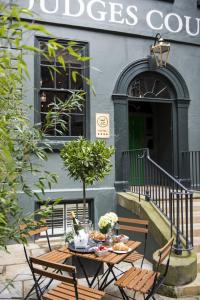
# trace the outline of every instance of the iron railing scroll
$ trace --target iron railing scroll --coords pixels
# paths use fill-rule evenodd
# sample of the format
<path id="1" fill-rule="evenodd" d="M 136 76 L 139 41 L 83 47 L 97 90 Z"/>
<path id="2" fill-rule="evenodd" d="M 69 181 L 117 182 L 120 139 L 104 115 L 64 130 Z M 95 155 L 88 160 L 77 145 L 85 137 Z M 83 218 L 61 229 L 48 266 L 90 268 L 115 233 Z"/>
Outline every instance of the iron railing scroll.
<path id="1" fill-rule="evenodd" d="M 183 250 L 191 250 L 193 247 L 193 195 L 191 191 L 186 188 L 183 184 L 171 175 L 153 160 L 150 157 L 148 149 L 138 149 L 132 150 L 124 151 L 122 155 L 123 171 L 123 181 L 127 183 L 125 188 L 129 191 L 139 194 L 139 201 L 141 195 L 145 196 L 146 200 L 153 202 L 160 211 L 168 220 L 171 226 L 171 233 L 176 235 L 174 250 L 177 254 L 181 254 Z"/>

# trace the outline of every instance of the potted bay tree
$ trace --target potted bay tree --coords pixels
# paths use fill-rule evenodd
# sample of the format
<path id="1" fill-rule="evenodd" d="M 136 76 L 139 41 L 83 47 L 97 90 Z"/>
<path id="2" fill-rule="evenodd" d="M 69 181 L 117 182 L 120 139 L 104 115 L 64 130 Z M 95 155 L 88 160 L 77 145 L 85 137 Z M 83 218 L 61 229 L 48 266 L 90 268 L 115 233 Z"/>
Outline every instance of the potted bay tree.
<path id="1" fill-rule="evenodd" d="M 114 154 L 114 148 L 111 146 L 107 146 L 104 140 L 91 141 L 81 138 L 80 139 L 67 142 L 64 146 L 61 151 L 61 158 L 63 159 L 64 165 L 68 172 L 70 177 L 74 179 L 82 182 L 83 194 L 83 220 L 87 219 L 86 218 L 86 187 L 93 184 L 95 182 L 103 180 L 105 177 L 111 171 L 112 165 L 110 161 L 111 156 Z"/>

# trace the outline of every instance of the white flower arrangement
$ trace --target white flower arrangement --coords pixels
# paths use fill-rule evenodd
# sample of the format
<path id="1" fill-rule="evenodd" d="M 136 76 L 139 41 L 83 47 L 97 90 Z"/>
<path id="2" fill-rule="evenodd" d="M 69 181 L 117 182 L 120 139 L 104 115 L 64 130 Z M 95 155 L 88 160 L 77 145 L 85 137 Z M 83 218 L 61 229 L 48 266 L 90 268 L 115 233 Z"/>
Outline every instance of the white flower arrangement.
<path id="1" fill-rule="evenodd" d="M 110 219 L 112 223 L 115 223 L 113 224 L 117 223 L 118 219 L 118 215 L 117 217 L 116 213 L 112 212 L 108 213 L 106 213 L 106 216 Z"/>
<path id="2" fill-rule="evenodd" d="M 113 229 L 118 220 L 118 216 L 113 212 L 109 212 L 111 213 L 106 213 L 106 214 L 100 217 L 98 225 L 101 232 L 105 234 L 106 233 L 107 233 L 109 229 Z"/>

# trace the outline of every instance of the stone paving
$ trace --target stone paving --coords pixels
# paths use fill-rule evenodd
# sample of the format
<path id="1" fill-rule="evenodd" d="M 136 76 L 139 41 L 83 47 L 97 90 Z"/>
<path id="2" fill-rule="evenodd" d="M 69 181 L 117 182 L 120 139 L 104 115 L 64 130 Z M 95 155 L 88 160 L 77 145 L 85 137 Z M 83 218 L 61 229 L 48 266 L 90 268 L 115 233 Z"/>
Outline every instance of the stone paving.
<path id="1" fill-rule="evenodd" d="M 29 290 L 33 283 L 31 273 L 29 268 L 26 262 L 24 254 L 22 245 L 12 245 L 8 246 L 9 253 L 0 252 L 0 300 L 17 299 L 23 299 Z M 46 249 L 43 243 L 30 243 L 28 246 L 28 250 L 30 255 L 35 256 L 45 253 Z M 106 290 L 105 300 L 121 299 L 118 289 L 112 284 Z M 173 298 L 167 298 L 162 296 L 156 295 L 156 300 L 169 300 Z M 179 298 L 179 300 L 183 299 L 186 300 L 200 300 L 199 296 L 194 297 L 186 298 Z M 62 245 L 61 241 L 53 241 L 54 248 Z M 126 270 L 129 266 L 125 263 L 120 265 L 120 269 Z M 143 299 L 142 295 L 137 295 L 136 298 L 138 300 Z M 151 268 L 150 264 L 146 262 L 144 267 Z M 78 282 L 85 283 L 83 279 L 80 279 Z M 29 299 L 37 299 L 34 295 Z"/>

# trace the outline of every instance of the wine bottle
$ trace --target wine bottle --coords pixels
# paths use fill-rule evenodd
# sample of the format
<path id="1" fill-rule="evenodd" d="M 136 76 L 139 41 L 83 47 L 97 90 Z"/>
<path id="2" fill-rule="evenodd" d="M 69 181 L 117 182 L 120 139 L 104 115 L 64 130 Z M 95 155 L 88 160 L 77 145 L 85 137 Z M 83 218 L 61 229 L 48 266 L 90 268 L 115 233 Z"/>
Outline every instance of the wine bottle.
<path id="1" fill-rule="evenodd" d="M 72 211 L 71 214 L 72 219 L 73 223 L 74 230 L 77 235 L 78 235 L 79 231 L 81 228 L 80 222 L 79 221 L 76 217 L 75 213 Z"/>

